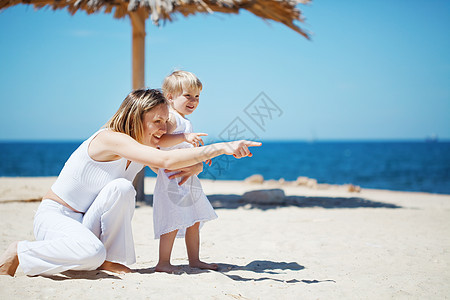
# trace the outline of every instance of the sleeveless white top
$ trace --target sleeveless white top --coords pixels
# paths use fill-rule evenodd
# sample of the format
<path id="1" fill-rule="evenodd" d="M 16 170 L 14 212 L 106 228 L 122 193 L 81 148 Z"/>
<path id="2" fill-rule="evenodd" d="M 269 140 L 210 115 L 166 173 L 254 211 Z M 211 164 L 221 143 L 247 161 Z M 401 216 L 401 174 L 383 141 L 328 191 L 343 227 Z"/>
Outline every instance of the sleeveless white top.
<path id="1" fill-rule="evenodd" d="M 104 186 L 114 179 L 124 178 L 132 182 L 136 174 L 145 166 L 135 162 L 131 162 L 127 169 L 127 161 L 124 157 L 117 160 L 106 162 L 101 162 L 93 160 L 88 153 L 88 147 L 92 139 L 101 131 L 107 129 L 101 129 L 84 142 L 74 151 L 65 164 L 55 183 L 51 187 L 52 191 L 73 208 L 80 212 L 86 212 Z"/>
<path id="2" fill-rule="evenodd" d="M 197 176 L 191 176 L 182 186 L 178 185 L 182 178 L 176 178 L 171 180 L 167 177 L 174 173 L 165 173 L 163 169 L 159 169 L 153 197 L 153 211 L 154 233 L 156 240 L 163 234 L 178 230 L 177 237 L 184 237 L 186 229 L 199 221 L 202 227 L 204 222 L 217 218 L 217 215 L 203 191 L 201 184 Z M 177 127 L 172 134 L 183 133 L 192 133 L 193 129 L 190 121 L 179 114 L 179 113 L 171 109 L 170 113 L 176 118 Z M 194 147 L 190 143 L 184 142 L 168 148 L 162 148 L 162 150 L 167 150 Z"/>

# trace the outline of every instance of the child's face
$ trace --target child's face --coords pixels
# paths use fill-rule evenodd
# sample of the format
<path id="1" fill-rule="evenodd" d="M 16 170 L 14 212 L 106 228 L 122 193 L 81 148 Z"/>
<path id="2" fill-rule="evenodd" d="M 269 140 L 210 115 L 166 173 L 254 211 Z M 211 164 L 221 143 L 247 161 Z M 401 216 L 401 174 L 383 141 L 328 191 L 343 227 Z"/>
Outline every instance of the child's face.
<path id="1" fill-rule="evenodd" d="M 160 104 L 154 108 L 144 114 L 143 121 L 143 129 L 144 139 L 143 143 L 148 146 L 154 147 L 158 146 L 161 136 L 166 133 L 166 123 L 168 119 L 169 115 L 168 107 L 164 104 Z"/>
<path id="2" fill-rule="evenodd" d="M 195 88 L 183 88 L 183 90 L 182 94 L 178 96 L 171 99 L 172 107 L 179 113 L 183 116 L 191 114 L 197 107 L 199 103 L 199 96 L 201 91 L 199 89 Z"/>

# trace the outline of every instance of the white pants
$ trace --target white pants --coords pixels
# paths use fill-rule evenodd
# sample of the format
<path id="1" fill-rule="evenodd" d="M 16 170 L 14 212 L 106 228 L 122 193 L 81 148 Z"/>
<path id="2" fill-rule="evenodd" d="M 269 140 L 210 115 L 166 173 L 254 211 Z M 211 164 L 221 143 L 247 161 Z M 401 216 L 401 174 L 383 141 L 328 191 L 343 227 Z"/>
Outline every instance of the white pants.
<path id="1" fill-rule="evenodd" d="M 54 201 L 47 199 L 42 201 L 36 213 L 34 221 L 34 232 L 36 241 L 22 241 L 18 243 L 18 252 L 19 264 L 24 273 L 28 275 L 49 275 L 69 270 L 96 270 L 105 260 L 126 265 L 135 263 L 135 255 L 131 224 L 135 206 L 135 191 L 131 182 L 125 179 L 121 178 L 112 181 L 103 188 L 85 214 L 77 213 Z"/>

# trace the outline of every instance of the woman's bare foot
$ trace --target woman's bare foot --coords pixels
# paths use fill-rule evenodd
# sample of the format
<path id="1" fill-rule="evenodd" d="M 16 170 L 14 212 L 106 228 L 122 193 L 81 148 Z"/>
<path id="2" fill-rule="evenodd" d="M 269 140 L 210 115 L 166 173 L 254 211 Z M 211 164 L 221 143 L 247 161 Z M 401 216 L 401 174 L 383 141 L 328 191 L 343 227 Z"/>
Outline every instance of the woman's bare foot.
<path id="1" fill-rule="evenodd" d="M 206 269 L 213 270 L 218 270 L 218 265 L 213 263 L 210 264 L 208 263 L 203 262 L 199 260 L 197 261 L 189 262 L 189 266 L 192 268 Z"/>
<path id="2" fill-rule="evenodd" d="M 181 272 L 181 267 L 172 265 L 169 263 L 162 263 L 160 262 L 156 265 L 155 270 L 157 272 L 163 272 L 171 274 L 177 273 Z"/>
<path id="3" fill-rule="evenodd" d="M 17 251 L 17 246 L 18 242 L 13 242 L 15 243 L 10 244 L 6 251 L 5 252 L 0 258 L 0 275 L 7 275 L 14 276 L 17 269 L 19 265 L 19 263 Z"/>
<path id="4" fill-rule="evenodd" d="M 132 272 L 132 270 L 126 266 L 121 264 L 108 261 L 106 261 L 97 269 L 99 270 L 103 270 L 110 271 L 112 272 L 121 274 L 130 273 Z"/>

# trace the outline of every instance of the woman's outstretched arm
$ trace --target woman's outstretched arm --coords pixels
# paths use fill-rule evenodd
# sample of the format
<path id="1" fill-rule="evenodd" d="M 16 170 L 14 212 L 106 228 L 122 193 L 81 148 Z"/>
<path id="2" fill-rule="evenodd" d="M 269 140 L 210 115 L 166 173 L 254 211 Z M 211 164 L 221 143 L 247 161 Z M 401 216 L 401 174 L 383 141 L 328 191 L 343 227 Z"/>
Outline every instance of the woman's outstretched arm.
<path id="1" fill-rule="evenodd" d="M 244 157 L 252 155 L 247 147 L 260 146 L 262 143 L 245 140 L 213 144 L 201 147 L 164 151 L 141 144 L 126 134 L 105 130 L 98 134 L 91 142 L 89 149 L 89 154 L 92 159 L 99 161 L 109 161 L 122 157 L 148 166 L 173 170 L 183 168 L 215 157 L 223 154 L 232 155 L 238 158 Z"/>

